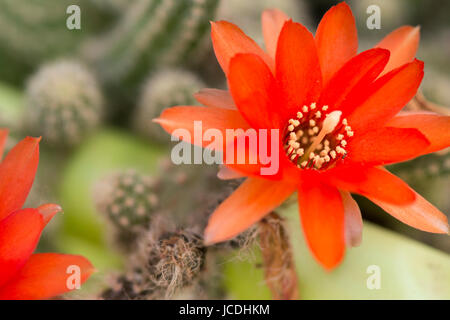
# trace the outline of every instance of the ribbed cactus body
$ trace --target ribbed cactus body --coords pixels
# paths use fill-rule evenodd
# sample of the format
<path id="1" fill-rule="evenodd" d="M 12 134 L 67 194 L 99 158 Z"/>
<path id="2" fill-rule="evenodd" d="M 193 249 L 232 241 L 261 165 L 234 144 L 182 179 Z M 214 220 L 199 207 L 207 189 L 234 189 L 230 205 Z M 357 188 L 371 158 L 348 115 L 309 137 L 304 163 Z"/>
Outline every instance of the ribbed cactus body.
<path id="1" fill-rule="evenodd" d="M 27 105 L 24 114 L 24 120 L 26 128 L 31 134 L 42 135 L 46 143 L 62 147 L 72 146 L 78 143 L 94 128 L 98 125 L 101 119 L 103 106 L 103 97 L 95 77 L 82 65 L 75 61 L 59 61 L 44 66 L 30 79 L 26 91 Z"/>
<path id="2" fill-rule="evenodd" d="M 101 39 L 95 40 L 88 44 L 85 51 L 87 56 L 99 70 L 104 79 L 111 83 L 119 83 L 125 80 L 137 83 L 153 68 L 165 65 L 171 65 L 180 62 L 188 63 L 192 60 L 198 58 L 193 53 L 209 30 L 209 21 L 213 18 L 215 9 L 220 0 L 137 0 L 129 6 L 122 18 L 111 32 Z"/>
<path id="3" fill-rule="evenodd" d="M 152 122 L 152 119 L 158 117 L 163 109 L 177 105 L 189 105 L 196 104 L 193 94 L 200 89 L 205 86 L 201 80 L 194 74 L 185 70 L 169 68 L 170 69 L 163 69 L 151 75 L 143 87 L 139 100 L 138 105 L 133 118 L 133 126 L 137 131 L 152 140 L 166 143 L 170 140 L 170 136 L 158 125 Z"/>

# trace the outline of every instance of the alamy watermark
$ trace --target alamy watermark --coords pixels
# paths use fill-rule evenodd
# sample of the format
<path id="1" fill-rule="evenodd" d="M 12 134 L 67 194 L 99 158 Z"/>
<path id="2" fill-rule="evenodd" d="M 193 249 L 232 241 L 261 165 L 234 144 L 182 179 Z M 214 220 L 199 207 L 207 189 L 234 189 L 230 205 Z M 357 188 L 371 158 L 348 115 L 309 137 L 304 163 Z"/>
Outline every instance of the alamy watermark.
<path id="1" fill-rule="evenodd" d="M 381 10 L 379 6 L 377 5 L 369 5 L 366 10 L 366 13 L 370 15 L 369 16 L 366 21 L 366 25 L 369 30 L 380 29 L 381 29 Z"/>
<path id="2" fill-rule="evenodd" d="M 174 164 L 224 164 L 228 165 L 239 164 L 260 165 L 260 175 L 274 175 L 278 173 L 279 167 L 279 150 L 280 138 L 279 129 L 232 129 L 225 129 L 225 135 L 222 130 L 211 128 L 203 130 L 202 121 L 194 121 L 193 132 L 193 137 L 190 130 L 182 128 L 177 129 L 172 132 L 172 141 L 178 141 L 183 140 L 174 146 L 171 153 L 171 159 Z M 204 150 L 192 146 L 205 146 Z"/>
<path id="3" fill-rule="evenodd" d="M 377 265 L 369 265 L 366 270 L 366 273 L 371 275 L 367 278 L 366 283 L 366 285 L 369 290 L 377 290 L 381 289 L 381 268 Z"/>
<path id="4" fill-rule="evenodd" d="M 80 30 L 81 28 L 81 10 L 79 6 L 77 5 L 69 5 L 66 10 L 66 13 L 71 15 L 67 17 L 66 22 L 66 27 L 70 30 Z"/>
<path id="5" fill-rule="evenodd" d="M 81 268 L 77 265 L 69 265 L 66 270 L 66 274 L 70 275 L 67 277 L 66 284 L 67 289 L 71 290 L 80 289 L 81 287 Z"/>

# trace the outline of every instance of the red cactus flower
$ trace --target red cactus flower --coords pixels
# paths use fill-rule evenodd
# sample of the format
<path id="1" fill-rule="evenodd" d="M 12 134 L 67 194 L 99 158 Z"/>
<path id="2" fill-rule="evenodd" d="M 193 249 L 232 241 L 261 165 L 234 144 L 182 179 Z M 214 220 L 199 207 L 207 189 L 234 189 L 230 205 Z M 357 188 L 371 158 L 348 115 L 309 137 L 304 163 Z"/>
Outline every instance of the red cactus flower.
<path id="1" fill-rule="evenodd" d="M 227 78 L 230 91 L 205 89 L 196 94 L 197 100 L 208 107 L 178 106 L 166 109 L 156 121 L 169 133 L 176 135 L 175 129 L 184 128 L 193 133 L 193 122 L 201 120 L 203 131 L 213 127 L 222 131 L 235 128 L 280 129 L 279 169 L 276 175 L 262 175 L 261 170 L 265 165 L 261 158 L 256 164 L 241 164 L 227 163 L 218 175 L 223 178 L 247 177 L 244 183 L 214 211 L 205 232 L 205 242 L 213 243 L 232 238 L 259 220 L 297 191 L 301 221 L 307 242 L 316 259 L 327 269 L 332 269 L 343 259 L 346 245 L 357 245 L 361 238 L 362 222 L 360 210 L 349 193 L 361 194 L 404 223 L 421 230 L 437 233 L 448 233 L 447 217 L 414 191 L 404 182 L 384 169 L 383 165 L 404 161 L 450 146 L 450 117 L 428 113 L 398 113 L 415 94 L 423 78 L 423 62 L 414 59 L 419 39 L 419 29 L 408 26 L 401 27 L 387 36 L 374 48 L 357 54 L 357 35 L 354 18 L 348 5 L 342 3 L 328 10 L 321 21 L 314 36 L 302 25 L 294 22 L 278 10 L 265 11 L 262 16 L 263 33 L 267 50 L 261 48 L 235 25 L 224 21 L 213 22 L 211 35 L 216 56 Z M 202 147 L 212 147 L 227 153 L 229 147 L 204 141 Z M 245 157 L 256 151 L 247 146 Z"/>
<path id="2" fill-rule="evenodd" d="M 86 281 L 93 271 L 93 267 L 88 260 L 80 256 L 50 253 L 43 253 L 33 254 L 39 240 L 42 231 L 55 214 L 61 211 L 61 207 L 54 204 L 46 204 L 36 208 L 22 208 L 33 182 L 39 159 L 39 144 L 40 138 L 27 137 L 14 147 L 0 164 L 0 299 L 46 299 L 66 292 L 73 288 L 68 281 L 73 271 L 68 270 L 68 266 L 78 266 L 80 273 L 80 283 Z M 3 151 L 8 132 L 7 130 L 0 130 L 0 159 Z"/>

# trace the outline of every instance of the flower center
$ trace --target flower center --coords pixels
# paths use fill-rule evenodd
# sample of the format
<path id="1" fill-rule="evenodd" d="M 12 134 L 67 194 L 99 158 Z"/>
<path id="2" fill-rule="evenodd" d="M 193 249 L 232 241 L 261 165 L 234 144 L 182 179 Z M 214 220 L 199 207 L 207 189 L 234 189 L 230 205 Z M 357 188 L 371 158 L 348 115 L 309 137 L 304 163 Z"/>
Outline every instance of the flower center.
<path id="1" fill-rule="evenodd" d="M 346 119 L 341 119 L 342 111 L 335 111 L 327 113 L 328 106 L 317 107 L 316 103 L 312 103 L 308 108 L 305 104 L 297 114 L 296 118 L 289 119 L 283 142 L 285 151 L 290 160 L 299 168 L 304 169 L 310 169 L 323 170 L 334 166 L 339 159 L 344 159 L 347 153 L 345 149 L 348 141 L 354 134 Z"/>

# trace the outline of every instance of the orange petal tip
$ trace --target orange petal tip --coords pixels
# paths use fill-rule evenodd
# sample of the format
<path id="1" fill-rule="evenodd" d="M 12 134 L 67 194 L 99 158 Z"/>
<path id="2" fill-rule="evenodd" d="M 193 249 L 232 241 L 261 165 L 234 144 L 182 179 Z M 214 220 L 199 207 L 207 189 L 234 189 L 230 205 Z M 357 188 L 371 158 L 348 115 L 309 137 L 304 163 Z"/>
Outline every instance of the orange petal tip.
<path id="1" fill-rule="evenodd" d="M 44 219 L 44 223 L 47 224 L 57 213 L 62 212 L 62 207 L 58 205 L 54 204 L 46 204 L 39 206 L 37 209 Z"/>
<path id="2" fill-rule="evenodd" d="M 208 246 L 210 245 L 214 245 L 212 244 L 217 243 L 213 240 L 213 236 L 210 231 L 209 233 L 206 229 L 204 235 L 204 245 Z"/>
<path id="3" fill-rule="evenodd" d="M 26 138 L 29 139 L 36 141 L 38 143 L 42 140 L 42 136 L 36 137 L 27 136 Z"/>
<path id="4" fill-rule="evenodd" d="M 213 230 L 212 229 L 209 225 L 205 230 L 204 233 L 204 245 L 208 246 L 213 245 L 220 242 L 228 240 L 228 239 L 221 238 L 218 233 Z"/>

